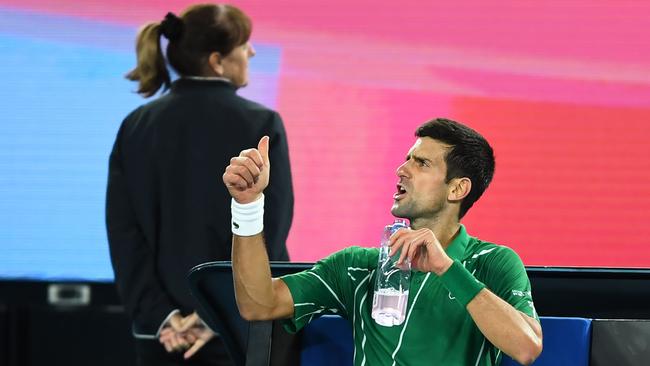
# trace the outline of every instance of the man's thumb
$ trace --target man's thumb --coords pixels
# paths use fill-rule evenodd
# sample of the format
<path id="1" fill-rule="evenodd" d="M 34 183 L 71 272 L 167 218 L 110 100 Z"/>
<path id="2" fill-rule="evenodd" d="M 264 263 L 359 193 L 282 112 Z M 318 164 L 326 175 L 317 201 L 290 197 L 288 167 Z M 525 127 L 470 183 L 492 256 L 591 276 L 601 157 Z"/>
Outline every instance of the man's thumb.
<path id="1" fill-rule="evenodd" d="M 265 165 L 269 165 L 269 150 L 270 138 L 267 136 L 263 136 L 260 140 L 258 144 L 258 150 L 262 156 Z"/>

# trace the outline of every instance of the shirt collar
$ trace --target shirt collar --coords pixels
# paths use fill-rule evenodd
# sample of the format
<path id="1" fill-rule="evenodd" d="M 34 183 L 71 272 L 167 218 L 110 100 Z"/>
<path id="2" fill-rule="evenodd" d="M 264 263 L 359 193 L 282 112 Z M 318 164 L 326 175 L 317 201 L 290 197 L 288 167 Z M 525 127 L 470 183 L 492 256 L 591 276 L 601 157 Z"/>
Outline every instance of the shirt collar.
<path id="1" fill-rule="evenodd" d="M 465 227 L 461 224 L 457 234 L 451 243 L 446 250 L 447 255 L 453 260 L 461 260 L 464 254 L 468 243 L 470 238 L 466 231 Z"/>
<path id="2" fill-rule="evenodd" d="M 238 89 L 231 82 L 224 78 L 210 77 L 202 78 L 204 77 L 182 77 L 177 79 L 172 83 L 171 88 L 173 90 L 211 90 L 217 88 L 230 90 L 235 91 Z"/>
<path id="3" fill-rule="evenodd" d="M 221 81 L 225 82 L 232 83 L 230 79 L 223 77 L 209 76 L 182 76 L 181 79 L 193 80 L 202 81 Z"/>

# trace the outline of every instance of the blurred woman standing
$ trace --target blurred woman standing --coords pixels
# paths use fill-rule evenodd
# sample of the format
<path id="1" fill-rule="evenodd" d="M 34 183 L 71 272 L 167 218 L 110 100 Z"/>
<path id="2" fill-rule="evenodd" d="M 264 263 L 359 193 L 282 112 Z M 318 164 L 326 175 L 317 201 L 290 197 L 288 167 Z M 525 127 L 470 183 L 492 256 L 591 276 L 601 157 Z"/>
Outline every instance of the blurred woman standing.
<path id="1" fill-rule="evenodd" d="M 202 4 L 189 6 L 179 17 L 169 12 L 162 21 L 144 24 L 137 37 L 137 66 L 126 75 L 128 79 L 138 82 L 138 93 L 149 98 L 162 89 L 163 93 L 156 99 L 139 107 L 127 116 L 120 127 L 110 158 L 107 195 L 106 216 L 110 252 L 118 291 L 132 320 L 139 365 L 183 364 L 189 358 L 194 364 L 231 365 L 222 341 L 204 326 L 194 311 L 197 307 L 189 292 L 187 274 L 193 266 L 207 261 L 229 260 L 231 251 L 230 196 L 221 181 L 221 174 L 232 156 L 237 156 L 242 149 L 256 146 L 262 135 L 270 136 L 270 152 L 272 183 L 265 192 L 265 231 L 268 255 L 271 260 L 288 260 L 286 241 L 293 215 L 293 194 L 286 133 L 280 116 L 274 111 L 237 95 L 235 91 L 248 83 L 248 64 L 255 51 L 249 40 L 252 27 L 249 17 L 237 8 L 229 5 Z M 167 62 L 180 77 L 172 83 Z M 165 59 L 161 45 L 161 36 L 168 40 Z"/>

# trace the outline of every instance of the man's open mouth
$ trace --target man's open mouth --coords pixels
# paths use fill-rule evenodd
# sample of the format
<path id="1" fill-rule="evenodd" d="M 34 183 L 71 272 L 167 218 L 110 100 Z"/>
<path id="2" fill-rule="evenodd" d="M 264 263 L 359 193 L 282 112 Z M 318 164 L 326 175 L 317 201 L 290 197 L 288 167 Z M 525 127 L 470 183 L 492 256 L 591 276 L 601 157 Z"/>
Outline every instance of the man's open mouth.
<path id="1" fill-rule="evenodd" d="M 395 200 L 399 200 L 402 199 L 407 192 L 405 188 L 400 184 L 397 184 L 397 190 L 393 197 Z"/>

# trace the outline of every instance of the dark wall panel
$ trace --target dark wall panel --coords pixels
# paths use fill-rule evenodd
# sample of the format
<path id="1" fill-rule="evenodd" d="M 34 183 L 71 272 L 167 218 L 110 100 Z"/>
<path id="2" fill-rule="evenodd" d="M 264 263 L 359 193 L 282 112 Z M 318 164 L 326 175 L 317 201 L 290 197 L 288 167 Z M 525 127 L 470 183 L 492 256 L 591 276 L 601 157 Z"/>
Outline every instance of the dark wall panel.
<path id="1" fill-rule="evenodd" d="M 84 366 L 135 365 L 135 357 L 133 341 L 130 332 L 130 324 L 120 309 L 85 309 L 42 307 L 34 307 L 31 312 L 28 327 L 29 338 L 27 342 L 28 353 L 22 364 L 31 366 L 50 365 Z"/>
<path id="2" fill-rule="evenodd" d="M 626 320 L 595 320 L 592 322 L 593 328 L 592 337 L 591 366 L 631 366 L 646 365 L 650 364 L 650 321 Z"/>
<path id="3" fill-rule="evenodd" d="M 8 336 L 9 332 L 7 318 L 7 310 L 6 305 L 0 304 L 0 365 L 9 365 L 9 356 L 8 352 L 9 348 L 8 342 L 9 340 Z"/>

